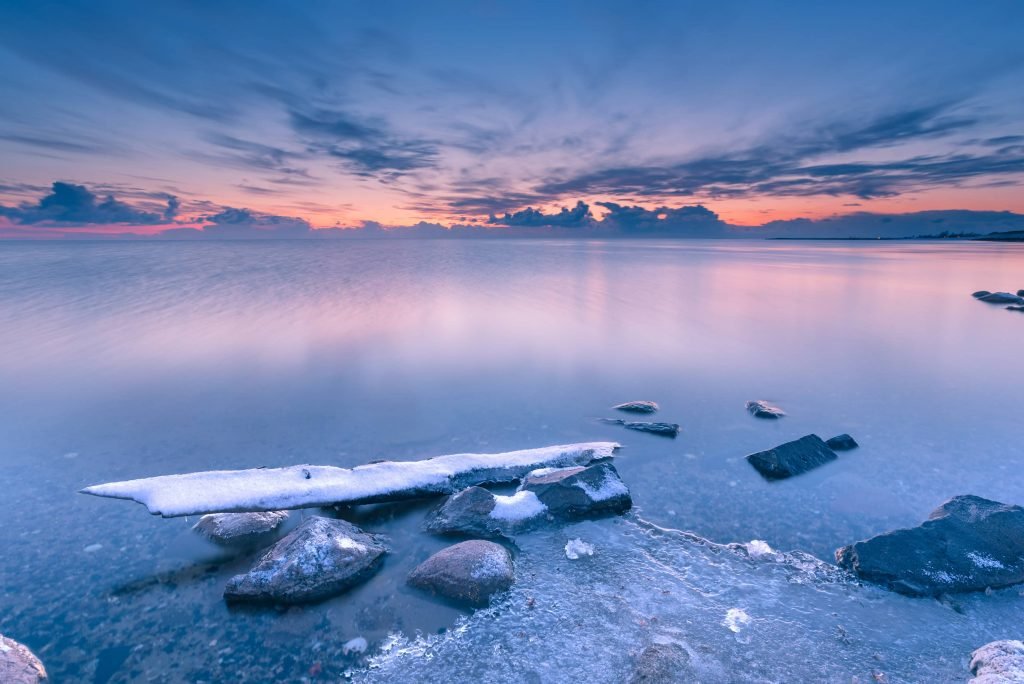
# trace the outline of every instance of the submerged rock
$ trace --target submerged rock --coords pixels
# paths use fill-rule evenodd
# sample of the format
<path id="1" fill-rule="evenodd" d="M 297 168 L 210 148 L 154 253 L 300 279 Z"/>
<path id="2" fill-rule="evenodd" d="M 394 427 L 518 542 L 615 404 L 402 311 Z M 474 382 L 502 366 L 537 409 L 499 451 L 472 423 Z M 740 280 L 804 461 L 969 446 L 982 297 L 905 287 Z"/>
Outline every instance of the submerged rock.
<path id="1" fill-rule="evenodd" d="M 255 547 L 272 540 L 281 526 L 289 515 L 287 511 L 273 511 L 271 512 L 234 513 L 209 514 L 202 516 L 192 529 L 215 543 L 224 546 L 247 547 Z"/>
<path id="2" fill-rule="evenodd" d="M 981 298 L 993 294 L 989 291 L 985 290 L 980 290 L 972 293 L 972 297 L 977 298 Z"/>
<path id="3" fill-rule="evenodd" d="M 634 670 L 628 680 L 629 684 L 671 684 L 687 681 L 695 681 L 694 674 L 690 669 L 690 655 L 681 645 L 674 643 L 655 643 L 644 648 L 637 658 Z"/>
<path id="4" fill-rule="evenodd" d="M 999 684 L 1024 683 L 1024 642 L 1017 640 L 1002 640 L 989 643 L 977 649 L 972 653 L 969 668 L 975 678 L 971 680 L 971 684 Z"/>
<path id="5" fill-rule="evenodd" d="M 858 447 L 860 445 L 848 434 L 844 433 L 829 439 L 825 442 L 828 447 L 835 451 L 842 451 L 851 450 Z"/>
<path id="6" fill-rule="evenodd" d="M 628 429 L 656 434 L 661 436 L 676 437 L 680 429 L 678 424 L 662 422 L 647 422 L 627 421 L 620 419 L 601 419 L 602 423 L 620 425 Z"/>
<path id="7" fill-rule="evenodd" d="M 772 449 L 747 455 L 746 459 L 762 476 L 769 480 L 778 480 L 801 474 L 836 459 L 838 457 L 818 435 L 811 434 L 794 441 L 785 443 Z"/>
<path id="8" fill-rule="evenodd" d="M 612 464 L 605 462 L 586 467 L 554 468 L 536 470 L 527 475 L 516 492 L 509 496 L 496 495 L 481 487 L 470 487 L 449 497 L 429 514 L 423 527 L 429 532 L 441 534 L 455 533 L 481 537 L 496 537 L 524 532 L 548 521 L 561 522 L 624 512 L 632 506 L 631 495 Z"/>
<path id="9" fill-rule="evenodd" d="M 746 401 L 746 410 L 756 417 L 767 419 L 777 419 L 787 414 L 780 408 L 762 400 Z"/>
<path id="10" fill-rule="evenodd" d="M 38 684 L 49 681 L 44 666 L 28 647 L 10 638 L 0 635 L 0 681 L 4 684 Z"/>
<path id="11" fill-rule="evenodd" d="M 893 531 L 837 549 L 835 556 L 839 565 L 856 573 L 860 578 L 908 595 L 923 596 L 997 588 L 1024 582 L 1024 508 L 969 495 L 954 497 L 940 506 L 918 527 Z"/>
<path id="12" fill-rule="evenodd" d="M 514 583 L 514 566 L 509 552 L 502 546 L 493 542 L 480 540 L 470 540 L 446 548 L 433 555 L 414 569 L 408 576 L 408 583 L 412 586 L 423 589 L 452 600 L 478 606 L 486 605 L 492 595 L 509 588 Z"/>
<path id="13" fill-rule="evenodd" d="M 1010 305 L 1006 307 L 1007 310 L 1016 311 L 1024 311 L 1024 305 Z"/>
<path id="14" fill-rule="evenodd" d="M 639 413 L 643 413 L 647 414 L 656 412 L 659 408 L 658 404 L 652 401 L 630 401 L 612 407 L 613 409 L 626 412 Z"/>
<path id="15" fill-rule="evenodd" d="M 981 301 L 989 303 L 1012 304 L 1024 304 L 1024 296 L 1003 292 L 996 292 L 994 293 L 989 293 L 977 298 Z"/>
<path id="16" fill-rule="evenodd" d="M 330 597 L 366 580 L 376 571 L 387 549 L 379 536 L 367 533 L 347 521 L 320 517 L 310 517 L 269 549 L 249 572 L 229 579 L 223 594 L 227 600 L 287 603 L 310 602 Z"/>

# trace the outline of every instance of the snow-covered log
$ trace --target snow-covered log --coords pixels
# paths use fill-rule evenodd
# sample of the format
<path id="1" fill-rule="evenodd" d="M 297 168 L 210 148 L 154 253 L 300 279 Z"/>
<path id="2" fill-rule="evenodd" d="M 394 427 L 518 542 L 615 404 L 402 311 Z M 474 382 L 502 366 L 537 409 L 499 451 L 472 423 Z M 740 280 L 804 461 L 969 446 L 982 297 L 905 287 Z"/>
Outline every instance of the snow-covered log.
<path id="1" fill-rule="evenodd" d="M 95 496 L 133 500 L 146 506 L 151 513 L 169 517 L 225 512 L 251 512 L 345 504 L 375 503 L 454 493 L 472 485 L 517 481 L 534 469 L 585 465 L 596 459 L 611 457 L 619 445 L 613 442 L 591 442 L 491 454 L 453 454 L 417 461 L 386 461 L 350 468 L 312 465 L 227 471 L 212 471 L 162 476 L 90 486 L 80 491 Z"/>

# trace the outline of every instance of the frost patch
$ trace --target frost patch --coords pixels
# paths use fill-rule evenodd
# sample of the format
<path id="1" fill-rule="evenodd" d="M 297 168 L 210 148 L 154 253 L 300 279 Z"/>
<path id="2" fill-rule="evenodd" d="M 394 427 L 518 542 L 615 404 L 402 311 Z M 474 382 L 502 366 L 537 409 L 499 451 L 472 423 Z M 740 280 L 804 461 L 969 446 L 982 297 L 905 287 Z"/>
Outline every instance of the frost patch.
<path id="1" fill-rule="evenodd" d="M 619 496 L 629 495 L 628 489 L 622 481 L 607 472 L 601 486 L 595 489 L 582 482 L 577 482 L 576 486 L 583 490 L 592 501 L 604 501 Z"/>
<path id="2" fill-rule="evenodd" d="M 534 492 L 523 490 L 509 496 L 494 495 L 495 505 L 489 515 L 495 519 L 511 522 L 523 521 L 540 515 L 547 511 L 547 507 L 541 502 Z"/>
<path id="3" fill-rule="evenodd" d="M 568 541 L 564 548 L 566 557 L 571 560 L 577 560 L 583 556 L 592 556 L 595 550 L 594 546 L 578 538 L 575 538 Z"/>
<path id="4" fill-rule="evenodd" d="M 977 566 L 982 568 L 1003 569 L 1006 567 L 1001 562 L 989 556 L 975 552 L 968 552 L 967 557 Z"/>
<path id="5" fill-rule="evenodd" d="M 758 558 L 769 555 L 772 555 L 776 552 L 764 541 L 756 539 L 744 544 L 748 554 L 752 558 Z"/>
<path id="6" fill-rule="evenodd" d="M 751 618 L 744 610 L 737 608 L 729 608 L 721 624 L 734 633 L 740 633 L 744 626 L 751 622 Z"/>

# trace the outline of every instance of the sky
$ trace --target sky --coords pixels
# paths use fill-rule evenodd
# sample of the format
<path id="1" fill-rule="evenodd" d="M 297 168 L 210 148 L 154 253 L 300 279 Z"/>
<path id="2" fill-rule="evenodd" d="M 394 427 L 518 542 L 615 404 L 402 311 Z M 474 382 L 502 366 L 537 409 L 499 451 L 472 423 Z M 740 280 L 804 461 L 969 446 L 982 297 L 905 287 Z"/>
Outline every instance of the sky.
<path id="1" fill-rule="evenodd" d="M 4 0 L 0 5 L 0 237 L 105 233 L 243 235 L 254 229 L 285 237 L 318 228 L 401 226 L 592 226 L 604 221 L 715 221 L 743 226 L 862 213 L 887 214 L 945 210 L 1024 212 L 1024 4 L 1018 0 L 859 2 L 494 2 L 263 2 Z"/>

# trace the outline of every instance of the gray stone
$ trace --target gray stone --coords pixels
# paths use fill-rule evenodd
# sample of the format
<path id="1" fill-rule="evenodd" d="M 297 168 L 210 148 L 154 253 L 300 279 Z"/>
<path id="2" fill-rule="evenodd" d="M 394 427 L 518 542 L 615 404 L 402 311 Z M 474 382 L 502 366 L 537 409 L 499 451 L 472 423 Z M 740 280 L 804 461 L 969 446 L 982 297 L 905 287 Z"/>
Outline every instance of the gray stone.
<path id="1" fill-rule="evenodd" d="M 613 409 L 626 412 L 639 413 L 643 413 L 647 414 L 656 412 L 659 408 L 658 404 L 652 401 L 630 401 L 612 407 Z"/>
<path id="2" fill-rule="evenodd" d="M 788 442 L 769 450 L 750 454 L 746 458 L 763 477 L 769 480 L 778 480 L 801 474 L 836 459 L 837 455 L 817 435 L 811 434 L 794 441 Z"/>
<path id="3" fill-rule="evenodd" d="M 620 425 L 628 429 L 656 434 L 661 436 L 676 437 L 680 429 L 679 424 L 660 422 L 647 422 L 627 421 L 620 419 L 601 419 L 601 421 L 607 424 Z"/>
<path id="4" fill-rule="evenodd" d="M 226 585 L 224 595 L 227 600 L 281 603 L 295 603 L 317 601 L 340 593 L 366 580 L 375 573 L 387 549 L 379 536 L 367 533 L 346 521 L 321 517 L 310 517 L 268 550 L 248 573 L 232 577 Z"/>
<path id="5" fill-rule="evenodd" d="M 491 517 L 491 513 L 495 507 L 495 494 L 481 487 L 473 486 L 447 497 L 442 503 L 429 513 L 424 526 L 425 531 L 437 534 L 464 534 L 470 536 L 488 538 L 501 536 L 509 532 L 509 526 L 501 520 Z"/>
<path id="6" fill-rule="evenodd" d="M 44 666 L 31 650 L 22 644 L 0 634 L 0 681 L 4 684 L 38 684 L 49 681 Z"/>
<path id="7" fill-rule="evenodd" d="M 756 417 L 766 419 L 777 419 L 787 414 L 780 408 L 762 400 L 746 401 L 746 410 Z"/>
<path id="8" fill-rule="evenodd" d="M 975 650 L 972 654 L 969 666 L 971 673 L 976 676 L 971 680 L 971 684 L 999 684 L 1024 683 L 1024 642 L 1017 640 L 1002 640 L 989 643 Z"/>
<path id="9" fill-rule="evenodd" d="M 989 292 L 991 291 L 983 290 L 972 293 L 972 297 L 979 298 L 987 296 L 993 293 Z"/>
<path id="10" fill-rule="evenodd" d="M 202 516 L 192 529 L 216 544 L 226 546 L 254 548 L 268 543 L 274 539 L 277 532 L 289 515 L 287 511 L 273 511 L 271 512 L 229 513 L 209 514 Z"/>
<path id="11" fill-rule="evenodd" d="M 977 298 L 981 301 L 989 303 L 1006 304 L 1024 304 L 1024 296 L 1017 295 L 1005 292 L 994 292 Z"/>
<path id="12" fill-rule="evenodd" d="M 826 440 L 826 445 L 834 451 L 842 451 L 851 450 L 858 447 L 860 445 L 848 434 L 844 433 Z"/>
<path id="13" fill-rule="evenodd" d="M 641 652 L 637 658 L 633 672 L 628 680 L 629 684 L 674 684 L 679 682 L 695 681 L 694 674 L 691 670 L 689 653 L 681 645 L 674 643 L 650 644 Z"/>
<path id="14" fill-rule="evenodd" d="M 494 594 L 508 589 L 514 583 L 514 566 L 509 552 L 502 546 L 493 542 L 480 540 L 470 540 L 446 548 L 434 554 L 412 571 L 408 577 L 408 584 L 451 600 L 477 606 L 485 605 Z"/>
<path id="15" fill-rule="evenodd" d="M 584 467 L 546 469 L 529 474 L 522 482 L 520 490 L 532 491 L 547 508 L 550 515 L 560 519 L 574 519 L 605 514 L 620 514 L 630 509 L 632 505 L 631 495 L 612 464 L 606 462 Z"/>
<path id="16" fill-rule="evenodd" d="M 835 554 L 838 565 L 857 574 L 860 578 L 908 595 L 933 596 L 948 593 L 976 591 L 1007 586 L 1024 582 L 1024 508 L 968 495 L 954 497 L 935 510 L 924 523 L 917 527 L 892 531 L 838 549 Z"/>

